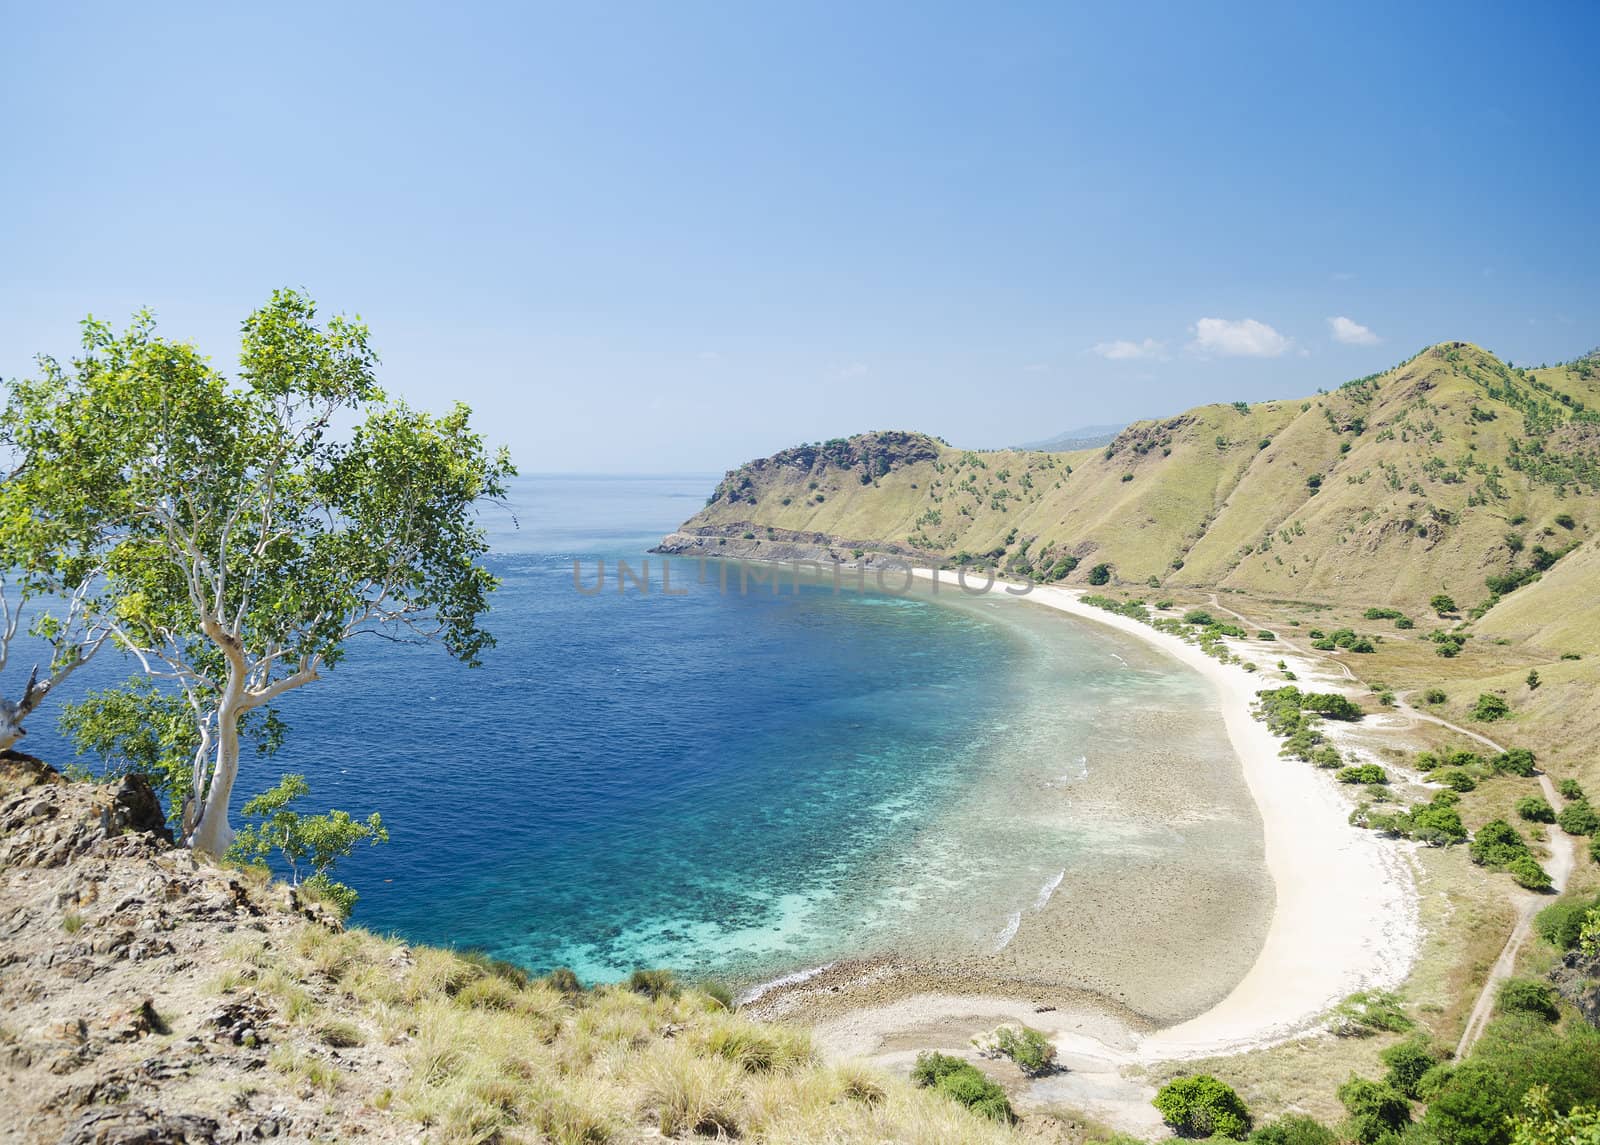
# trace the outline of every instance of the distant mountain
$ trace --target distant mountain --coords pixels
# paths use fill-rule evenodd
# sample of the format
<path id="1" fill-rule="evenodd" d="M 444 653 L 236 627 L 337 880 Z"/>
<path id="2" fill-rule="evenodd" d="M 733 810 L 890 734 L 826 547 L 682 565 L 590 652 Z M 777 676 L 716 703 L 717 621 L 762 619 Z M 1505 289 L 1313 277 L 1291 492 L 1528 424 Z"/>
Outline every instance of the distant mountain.
<path id="1" fill-rule="evenodd" d="M 1088 426 L 1065 431 L 1051 438 L 1012 447 L 1017 450 L 1043 452 L 1069 452 L 1102 447 L 1110 443 L 1127 426 L 1121 424 Z"/>

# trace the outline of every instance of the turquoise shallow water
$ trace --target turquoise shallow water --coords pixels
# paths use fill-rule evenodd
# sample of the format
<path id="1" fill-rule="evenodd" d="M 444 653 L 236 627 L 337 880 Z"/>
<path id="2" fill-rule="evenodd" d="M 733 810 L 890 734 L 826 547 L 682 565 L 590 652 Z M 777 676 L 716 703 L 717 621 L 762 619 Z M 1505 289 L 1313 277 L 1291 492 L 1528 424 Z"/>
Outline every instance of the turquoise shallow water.
<path id="1" fill-rule="evenodd" d="M 694 562 L 674 563 L 672 597 L 660 593 L 662 559 L 644 551 L 700 505 L 710 478 L 542 478 L 519 481 L 514 502 L 521 528 L 496 515 L 494 569 L 505 579 L 490 621 L 500 643 L 481 670 L 464 670 L 437 651 L 361 642 L 335 674 L 284 703 L 292 738 L 269 771 L 248 760 L 240 799 L 291 769 L 307 773 L 316 803 L 383 813 L 394 842 L 349 859 L 340 876 L 359 888 L 358 923 L 423 941 L 478 947 L 538 970 L 566 964 L 590 981 L 614 978 L 637 966 L 661 965 L 748 982 L 832 959 L 881 951 L 939 954 L 993 950 L 1017 916 L 1130 837 L 1108 818 L 1056 797 L 1103 765 L 1109 726 L 1151 704 L 1203 713 L 1210 701 L 1201 681 L 1098 627 L 1002 599 L 888 597 L 826 590 L 722 592 L 714 574 L 701 583 Z M 615 560 L 650 561 L 653 592 L 616 592 Z M 575 592 L 573 559 L 592 587 L 598 558 L 612 562 L 605 593 Z M 41 725 L 26 746 L 50 759 L 68 754 Z M 101 679 L 123 667 L 97 665 Z"/>

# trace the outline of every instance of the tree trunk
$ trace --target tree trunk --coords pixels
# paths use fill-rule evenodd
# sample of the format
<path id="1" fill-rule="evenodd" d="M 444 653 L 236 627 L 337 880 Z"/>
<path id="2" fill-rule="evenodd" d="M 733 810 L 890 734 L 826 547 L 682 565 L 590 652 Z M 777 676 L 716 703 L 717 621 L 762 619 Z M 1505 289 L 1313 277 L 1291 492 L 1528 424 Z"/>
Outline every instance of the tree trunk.
<path id="1" fill-rule="evenodd" d="M 27 734 L 21 723 L 25 713 L 21 712 L 17 706 L 0 698 L 0 751 L 10 750 L 15 743 Z"/>
<path id="2" fill-rule="evenodd" d="M 191 848 L 197 852 L 216 858 L 225 854 L 235 835 L 228 821 L 228 809 L 240 759 L 239 726 L 244 710 L 235 703 L 224 703 L 218 714 L 216 760 L 198 825 L 191 838 Z"/>

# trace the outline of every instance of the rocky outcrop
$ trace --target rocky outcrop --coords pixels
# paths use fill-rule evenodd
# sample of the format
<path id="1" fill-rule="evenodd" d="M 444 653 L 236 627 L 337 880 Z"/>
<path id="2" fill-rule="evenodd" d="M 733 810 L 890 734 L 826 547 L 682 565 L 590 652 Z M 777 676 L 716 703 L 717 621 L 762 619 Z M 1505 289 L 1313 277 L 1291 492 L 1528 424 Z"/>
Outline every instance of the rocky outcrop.
<path id="1" fill-rule="evenodd" d="M 0 1095 L 0 1141 L 115 1144 L 236 1141 L 271 1138 L 344 1140 L 358 1132 L 370 1140 L 410 1140 L 410 1129 L 368 1109 L 358 1130 L 347 1122 L 351 1110 L 320 1095 L 296 1090 L 293 1080 L 268 1067 L 270 1049 L 297 1036 L 277 1000 L 254 990 L 223 989 L 215 980 L 230 948 L 246 935 L 252 942 L 290 944 L 310 926 L 339 931 L 341 920 L 291 891 L 242 872 L 205 863 L 172 844 L 159 800 L 147 782 L 135 775 L 107 785 L 69 782 L 39 760 L 13 755 L 0 758 Z"/>
<path id="2" fill-rule="evenodd" d="M 721 501 L 733 504 L 745 501 L 755 504 L 760 486 L 776 474 L 787 473 L 797 477 L 819 476 L 830 470 L 855 472 L 865 481 L 886 475 L 894 470 L 917 462 L 937 459 L 940 454 L 939 442 L 925 434 L 901 431 L 878 431 L 820 443 L 809 443 L 781 451 L 771 457 L 755 460 L 727 473 L 711 495 L 710 503 Z"/>
<path id="3" fill-rule="evenodd" d="M 1569 951 L 1549 976 L 1559 993 L 1576 1008 L 1590 1025 L 1600 1028 L 1600 956 L 1586 956 L 1577 951 Z"/>

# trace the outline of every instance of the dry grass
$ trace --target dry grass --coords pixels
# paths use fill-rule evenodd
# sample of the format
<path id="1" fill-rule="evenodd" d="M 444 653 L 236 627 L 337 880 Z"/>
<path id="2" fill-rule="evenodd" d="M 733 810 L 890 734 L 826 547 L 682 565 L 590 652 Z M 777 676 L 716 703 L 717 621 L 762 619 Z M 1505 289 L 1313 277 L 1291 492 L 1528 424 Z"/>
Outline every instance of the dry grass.
<path id="1" fill-rule="evenodd" d="M 249 989 L 273 1004 L 294 1034 L 273 1045 L 268 1064 L 304 1095 L 337 1095 L 412 1119 L 428 1142 L 450 1145 L 491 1141 L 572 1143 L 578 1145 L 637 1140 L 643 1135 L 735 1137 L 770 1142 L 993 1142 L 1017 1139 L 1012 1130 L 979 1120 L 949 1099 L 857 1065 L 824 1066 L 805 1032 L 787 1026 L 751 1022 L 706 993 L 688 989 L 653 998 L 616 986 L 569 994 L 485 960 L 309 924 L 284 948 L 246 938 L 234 943 L 212 983 L 220 993 Z"/>

